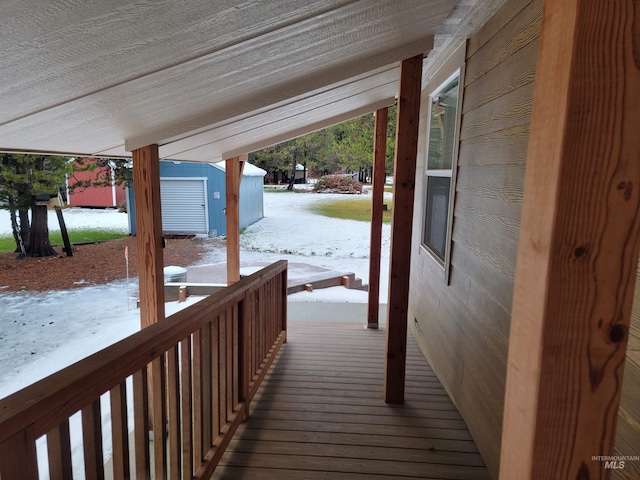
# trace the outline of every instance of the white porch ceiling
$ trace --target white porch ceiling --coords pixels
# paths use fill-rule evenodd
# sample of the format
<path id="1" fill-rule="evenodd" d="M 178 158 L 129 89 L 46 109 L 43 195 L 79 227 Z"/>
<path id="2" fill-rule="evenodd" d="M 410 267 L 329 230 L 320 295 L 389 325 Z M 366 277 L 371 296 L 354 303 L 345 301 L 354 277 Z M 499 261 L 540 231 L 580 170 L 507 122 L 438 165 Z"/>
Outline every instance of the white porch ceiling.
<path id="1" fill-rule="evenodd" d="M 431 50 L 434 36 L 457 2 L 453 0 L 318 0 L 245 1 L 165 0 L 4 0 L 0 8 L 0 150 L 67 153 L 77 155 L 130 156 L 130 150 L 156 142 L 163 158 L 211 162 L 262 148 L 393 103 L 396 94 L 400 60 Z"/>

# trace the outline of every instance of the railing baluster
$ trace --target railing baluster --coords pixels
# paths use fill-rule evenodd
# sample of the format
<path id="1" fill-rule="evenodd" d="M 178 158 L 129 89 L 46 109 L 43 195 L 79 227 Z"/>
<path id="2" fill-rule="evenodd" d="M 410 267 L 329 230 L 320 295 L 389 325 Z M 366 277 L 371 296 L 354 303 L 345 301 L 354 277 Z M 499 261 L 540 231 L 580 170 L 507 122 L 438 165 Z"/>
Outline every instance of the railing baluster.
<path id="1" fill-rule="evenodd" d="M 280 307 L 281 323 L 280 328 L 284 333 L 284 343 L 286 343 L 287 339 L 288 306 L 287 304 L 288 298 L 288 274 L 286 269 L 280 274 L 281 284 L 281 296 Z"/>
<path id="2" fill-rule="evenodd" d="M 166 403 L 165 358 L 164 354 L 152 361 L 151 374 L 152 392 L 151 392 L 153 428 L 154 462 L 155 480 L 167 480 L 166 462 L 167 452 L 165 427 L 166 423 Z"/>
<path id="3" fill-rule="evenodd" d="M 103 455 L 101 414 L 100 397 L 81 410 L 82 423 L 85 475 L 87 480 L 104 480 L 104 462 Z"/>
<path id="4" fill-rule="evenodd" d="M 147 367 L 145 367 L 133 375 L 134 422 L 135 463 L 136 479 L 141 480 L 150 480 L 151 476 L 149 442 L 149 411 L 148 382 Z"/>
<path id="5" fill-rule="evenodd" d="M 267 315 L 265 315 L 265 328 L 266 336 L 264 344 L 267 353 L 274 339 L 273 332 L 273 320 L 272 322 L 273 310 L 274 304 L 272 294 L 273 296 L 273 284 L 274 280 L 272 279 L 267 283 L 265 287 L 267 291 L 267 307 L 266 309 Z"/>
<path id="6" fill-rule="evenodd" d="M 51 480 L 63 480 L 73 477 L 72 468 L 71 450 L 70 445 L 69 420 L 66 420 L 57 427 L 51 430 L 47 435 L 47 445 L 49 464 L 49 474 Z"/>
<path id="7" fill-rule="evenodd" d="M 193 397 L 191 360 L 192 361 L 191 337 L 180 342 L 180 354 L 181 366 L 180 364 L 181 410 L 182 446 L 182 479 L 185 480 L 191 479 L 194 472 L 193 467 L 192 419 L 192 403 Z"/>
<path id="8" fill-rule="evenodd" d="M 240 365 L 239 357 L 240 353 L 239 348 L 239 322 L 240 320 L 239 311 L 241 307 L 245 302 L 243 301 L 239 304 L 234 306 L 233 308 L 232 329 L 233 331 L 232 335 L 233 349 L 232 354 L 233 362 L 232 383 L 233 381 L 232 389 L 233 393 L 232 400 L 232 408 L 235 412 L 239 401 L 239 363 Z"/>
<path id="9" fill-rule="evenodd" d="M 195 470 L 199 467 L 203 457 L 203 435 L 202 392 L 203 388 L 202 365 L 202 330 L 200 329 L 193 332 L 193 369 L 192 373 L 193 383 L 193 401 L 192 405 L 193 409 L 193 461 Z"/>
<path id="10" fill-rule="evenodd" d="M 129 478 L 130 474 L 128 438 L 126 388 L 126 384 L 124 381 L 113 387 L 110 391 L 111 419 L 112 427 L 112 458 L 114 478 L 123 479 Z"/>
<path id="11" fill-rule="evenodd" d="M 250 355 L 251 348 L 250 337 L 251 329 L 250 324 L 251 306 L 253 295 L 251 291 L 241 303 L 238 315 L 238 402 L 245 402 L 245 417 L 243 420 L 247 419 L 249 415 L 249 387 Z"/>
<path id="12" fill-rule="evenodd" d="M 32 424 L 19 432 L 0 443 L 0 478 L 3 480 L 38 480 L 38 469 L 34 429 Z"/>
<path id="13" fill-rule="evenodd" d="M 265 346 L 266 342 L 266 338 L 268 334 L 266 327 L 267 324 L 266 319 L 269 313 L 268 310 L 268 306 L 267 285 L 263 284 L 261 287 L 262 295 L 261 313 L 260 336 L 260 353 L 259 362 L 256 371 L 260 368 L 265 357 L 267 352 Z"/>
<path id="14" fill-rule="evenodd" d="M 279 277 L 276 277 L 272 286 L 272 306 L 271 310 L 272 314 L 270 320 L 272 326 L 271 328 L 272 334 L 271 345 L 275 340 L 279 333 L 280 327 L 279 329 L 280 318 L 278 314 L 279 294 L 278 296 L 279 288 Z"/>
<path id="15" fill-rule="evenodd" d="M 277 302 L 278 298 L 276 296 L 277 288 L 277 282 L 278 278 L 276 276 L 270 283 L 270 298 L 271 306 L 270 310 L 271 314 L 268 320 L 270 327 L 271 337 L 269 341 L 269 346 L 271 346 L 277 337 L 278 331 L 276 319 L 277 311 Z"/>
<path id="16" fill-rule="evenodd" d="M 253 377 L 258 370 L 264 357 L 263 346 L 263 337 L 264 333 L 263 322 L 263 318 L 265 310 L 265 290 L 264 285 L 260 285 L 258 292 L 259 292 L 258 299 L 258 305 L 255 313 L 256 321 L 256 356 L 253 371 L 251 372 Z"/>
<path id="17" fill-rule="evenodd" d="M 217 415 L 218 421 L 216 429 L 219 434 L 226 422 L 226 336 L 226 312 L 225 312 L 218 316 L 218 337 L 217 341 L 218 349 L 218 367 L 216 370 L 218 379 L 217 386 Z"/>
<path id="18" fill-rule="evenodd" d="M 177 479 L 180 477 L 181 463 L 181 458 L 180 411 L 180 389 L 178 363 L 178 347 L 172 347 L 167 353 L 167 384 L 168 396 L 167 400 L 169 439 L 169 479 Z"/>
<path id="19" fill-rule="evenodd" d="M 256 289 L 256 300 L 251 320 L 252 320 L 252 337 L 251 341 L 252 345 L 252 364 L 250 380 L 251 381 L 255 372 L 256 372 L 259 365 L 260 349 L 260 339 L 259 335 L 260 329 L 260 324 L 259 317 L 260 319 L 261 298 L 260 289 Z"/>
<path id="20" fill-rule="evenodd" d="M 220 317 L 218 314 L 212 323 L 210 333 L 211 337 L 210 341 L 211 351 L 210 362 L 211 360 L 210 369 L 211 382 L 210 384 L 211 406 L 211 421 L 210 425 L 211 431 L 211 442 L 209 446 L 213 445 L 216 438 L 218 437 L 220 429 L 219 420 L 219 333 Z"/>
<path id="21" fill-rule="evenodd" d="M 226 371 L 225 375 L 226 389 L 226 396 L 225 403 L 226 407 L 225 418 L 225 424 L 228 422 L 233 412 L 234 407 L 233 400 L 233 380 L 234 376 L 233 359 L 233 328 L 235 305 L 226 310 L 226 318 L 225 333 L 226 345 L 225 349 L 226 355 Z"/>
<path id="22" fill-rule="evenodd" d="M 202 375 L 202 389 L 201 393 L 202 397 L 202 444 L 203 450 L 201 453 L 201 460 L 212 444 L 212 376 L 211 333 L 212 327 L 211 323 L 207 323 L 202 329 L 201 342 L 201 351 L 202 359 L 201 363 Z"/>
<path id="23" fill-rule="evenodd" d="M 269 308 L 270 303 L 269 300 L 269 281 L 262 286 L 262 290 L 263 294 L 262 296 L 261 311 L 261 323 L 260 328 L 261 334 L 260 345 L 261 349 L 260 354 L 260 366 L 262 363 L 266 354 L 265 347 L 267 340 L 270 335 L 268 329 L 268 322 L 267 320 L 270 313 Z"/>

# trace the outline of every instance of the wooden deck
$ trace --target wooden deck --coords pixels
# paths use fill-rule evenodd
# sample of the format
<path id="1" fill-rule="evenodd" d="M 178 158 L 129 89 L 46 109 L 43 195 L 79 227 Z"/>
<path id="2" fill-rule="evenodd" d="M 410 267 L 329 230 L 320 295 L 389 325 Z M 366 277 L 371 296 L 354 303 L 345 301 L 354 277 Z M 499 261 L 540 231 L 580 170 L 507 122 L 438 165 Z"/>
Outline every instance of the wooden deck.
<path id="1" fill-rule="evenodd" d="M 365 330 L 360 323 L 294 323 L 289 326 L 288 341 L 273 364 L 251 406 L 251 419 L 240 427 L 212 478 L 221 480 L 260 479 L 296 480 L 387 479 L 458 479 L 481 480 L 490 478 L 464 422 L 411 337 L 408 348 L 406 403 L 402 406 L 389 406 L 383 402 L 383 389 L 385 330 Z"/>

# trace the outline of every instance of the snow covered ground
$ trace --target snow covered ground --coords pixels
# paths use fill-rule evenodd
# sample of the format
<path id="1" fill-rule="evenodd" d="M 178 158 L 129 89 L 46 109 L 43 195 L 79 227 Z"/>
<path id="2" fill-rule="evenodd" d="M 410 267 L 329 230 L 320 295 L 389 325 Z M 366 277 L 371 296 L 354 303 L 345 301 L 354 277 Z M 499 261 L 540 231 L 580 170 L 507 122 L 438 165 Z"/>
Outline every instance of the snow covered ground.
<path id="1" fill-rule="evenodd" d="M 73 207 L 69 208 L 63 210 L 63 216 L 67 229 L 82 228 L 90 229 L 95 228 L 115 230 L 125 233 L 129 232 L 127 214 L 119 212 L 114 209 L 89 209 Z M 0 235 L 11 235 L 12 232 L 9 213 L 7 210 L 0 210 Z M 50 231 L 60 231 L 58 219 L 54 210 L 48 211 L 48 226 Z"/>
<path id="2" fill-rule="evenodd" d="M 132 280 L 74 290 L 43 293 L 18 292 L 0 293 L 0 399 L 139 330 L 139 312 L 135 306 L 137 282 Z M 245 230 L 241 236 L 241 262 L 271 262 L 284 258 L 292 262 L 321 267 L 340 272 L 353 272 L 368 284 L 370 223 L 327 218 L 313 213 L 309 210 L 315 203 L 351 198 L 341 195 L 285 192 L 264 194 L 265 218 Z M 100 210 L 73 208 L 63 211 L 67 228 L 108 228 L 128 232 L 127 216 L 114 210 Z M 335 287 L 290 295 L 289 302 L 367 302 L 367 292 Z M 384 224 L 380 302 L 386 302 L 389 258 L 390 226 Z M 106 395 L 102 397 L 103 431 L 105 457 L 110 455 L 109 401 Z M 226 261 L 224 248 L 213 248 L 203 259 L 202 264 L 218 264 Z M 169 302 L 166 306 L 167 316 L 196 302 L 199 298 L 190 297 L 186 303 Z M 0 235 L 11 234 L 8 212 L 0 210 Z M 79 439 L 81 430 L 79 415 L 71 418 L 71 437 Z M 82 451 L 80 441 L 73 441 L 73 462 L 82 465 Z M 38 440 L 39 462 L 46 462 L 45 438 Z M 57 217 L 52 213 L 49 222 L 50 230 L 58 230 Z M 41 472 L 41 478 L 47 479 L 47 472 Z"/>
<path id="3" fill-rule="evenodd" d="M 75 290 L 40 293 L 20 292 L 0 293 L 0 399 L 134 332 L 139 328 L 139 311 L 134 307 L 137 283 L 134 278 L 128 284 L 124 281 L 102 286 L 94 286 Z M 315 203 L 351 198 L 343 195 L 284 192 L 264 194 L 265 218 L 247 228 L 241 235 L 241 262 L 272 262 L 283 258 L 293 262 L 322 267 L 340 272 L 353 272 L 368 284 L 370 223 L 327 218 L 313 213 L 309 210 Z M 127 216 L 114 210 L 69 208 L 63 211 L 68 228 L 106 228 L 127 230 Z M 367 303 L 367 292 L 335 287 L 290 295 L 289 302 L 344 302 Z M 389 225 L 384 225 L 380 302 L 386 302 L 390 235 Z M 203 259 L 202 264 L 216 264 L 225 262 L 224 248 L 215 248 Z M 10 234 L 9 214 L 0 210 L 0 234 Z M 186 303 L 171 302 L 166 305 L 168 315 L 188 305 L 197 299 L 191 299 Z M 50 221 L 50 229 L 54 231 L 58 219 L 54 216 Z"/>

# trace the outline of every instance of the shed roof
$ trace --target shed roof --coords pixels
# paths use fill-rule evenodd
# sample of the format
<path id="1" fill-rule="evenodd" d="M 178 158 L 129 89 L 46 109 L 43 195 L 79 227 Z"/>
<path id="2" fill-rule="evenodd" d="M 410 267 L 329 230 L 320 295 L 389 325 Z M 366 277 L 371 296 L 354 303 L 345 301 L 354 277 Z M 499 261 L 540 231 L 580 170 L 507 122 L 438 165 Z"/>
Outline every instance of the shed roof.
<path id="1" fill-rule="evenodd" d="M 259 176 L 264 177 L 267 173 L 265 170 L 255 165 L 245 161 L 242 173 L 243 176 Z M 211 165 L 223 171 L 226 171 L 225 161 L 221 161 L 216 163 L 212 163 Z"/>
<path id="2" fill-rule="evenodd" d="M 55 0 L 50 2 L 25 0 L 3 3 L 0 10 L 3 20 L 0 45 L 0 150 L 106 156 L 130 156 L 131 150 L 157 142 L 162 158 L 210 162 L 253 151 L 392 104 L 396 97 L 399 60 L 429 52 L 440 29 L 442 41 L 455 37 L 446 28 L 479 20 L 478 11 L 488 11 L 502 0 L 387 0 L 365 1 L 343 0 L 215 1 L 185 0 Z"/>

